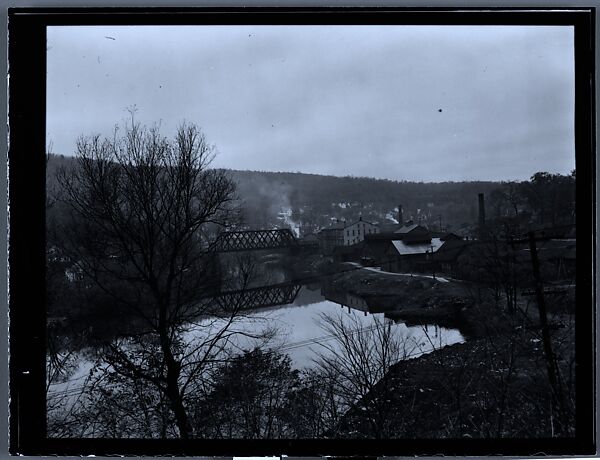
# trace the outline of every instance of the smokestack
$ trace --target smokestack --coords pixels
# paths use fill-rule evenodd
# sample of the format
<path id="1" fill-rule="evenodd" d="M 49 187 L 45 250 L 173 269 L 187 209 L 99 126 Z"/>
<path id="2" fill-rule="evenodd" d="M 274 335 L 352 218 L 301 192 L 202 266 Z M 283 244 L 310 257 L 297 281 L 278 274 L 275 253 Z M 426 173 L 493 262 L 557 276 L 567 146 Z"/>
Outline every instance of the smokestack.
<path id="1" fill-rule="evenodd" d="M 403 211 L 402 206 L 400 203 L 398 206 L 398 222 L 401 226 L 404 224 L 403 215 Z"/>
<path id="2" fill-rule="evenodd" d="M 478 194 L 479 208 L 479 228 L 482 232 L 485 226 L 485 211 L 484 196 L 483 192 Z"/>

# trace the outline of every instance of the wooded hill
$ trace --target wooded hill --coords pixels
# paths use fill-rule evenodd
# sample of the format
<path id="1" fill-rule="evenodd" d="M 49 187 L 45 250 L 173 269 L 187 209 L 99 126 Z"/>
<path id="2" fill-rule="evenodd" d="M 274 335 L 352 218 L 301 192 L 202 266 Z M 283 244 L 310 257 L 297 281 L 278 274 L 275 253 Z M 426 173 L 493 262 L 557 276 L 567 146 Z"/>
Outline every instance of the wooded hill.
<path id="1" fill-rule="evenodd" d="M 437 229 L 441 223 L 443 229 L 458 231 L 471 227 L 477 222 L 478 210 L 478 193 L 484 193 L 486 202 L 486 214 L 489 219 L 516 212 L 535 198 L 537 192 L 532 185 L 558 190 L 556 184 L 562 184 L 558 194 L 565 203 L 548 203 L 545 208 L 556 206 L 568 213 L 574 205 L 574 176 L 551 175 L 546 173 L 536 173 L 537 181 L 516 183 L 481 181 L 459 182 L 422 182 L 396 181 L 363 177 L 340 177 L 288 172 L 246 171 L 231 170 L 229 172 L 236 183 L 246 228 L 268 228 L 294 225 L 303 227 L 304 232 L 317 230 L 338 219 L 352 222 L 359 218 L 380 224 L 395 224 L 398 217 L 397 206 L 402 204 L 404 221 L 413 220 Z M 49 190 L 56 186 L 55 173 L 60 166 L 71 167 L 75 161 L 74 157 L 51 155 L 47 165 Z"/>
<path id="2" fill-rule="evenodd" d="M 423 224 L 438 225 L 441 216 L 443 226 L 458 227 L 462 224 L 470 224 L 477 220 L 477 193 L 489 194 L 501 184 L 492 182 L 455 182 L 433 183 L 398 181 L 361 177 L 339 177 L 300 173 L 249 171 L 231 171 L 231 175 L 238 185 L 239 195 L 244 204 L 246 221 L 250 227 L 273 224 L 273 218 L 283 209 L 292 209 L 291 220 L 303 226 L 317 228 L 328 225 L 334 219 L 344 219 L 349 222 L 357 220 L 361 216 L 366 220 L 382 224 L 393 224 L 398 218 L 397 206 L 402 204 L 404 220 L 421 220 Z"/>

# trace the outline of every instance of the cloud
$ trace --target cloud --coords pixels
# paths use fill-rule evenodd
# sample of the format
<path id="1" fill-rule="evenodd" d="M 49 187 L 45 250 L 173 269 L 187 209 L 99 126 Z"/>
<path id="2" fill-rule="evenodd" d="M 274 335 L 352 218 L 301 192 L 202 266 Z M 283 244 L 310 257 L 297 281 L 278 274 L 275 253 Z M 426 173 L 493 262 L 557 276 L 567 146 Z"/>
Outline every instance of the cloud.
<path id="1" fill-rule="evenodd" d="M 574 106 L 573 31 L 572 27 L 343 26 L 327 27 L 307 26 L 182 27 L 49 27 L 47 130 L 58 153 L 71 154 L 76 137 L 81 133 L 106 132 L 127 115 L 123 108 L 135 103 L 140 109 L 138 119 L 151 123 L 160 119 L 165 133 L 172 133 L 182 120 L 198 123 L 220 152 L 215 165 L 239 169 L 284 170 L 340 175 L 359 175 L 411 180 L 436 180 L 526 178 L 539 169 L 565 173 L 574 168 L 573 110 Z"/>

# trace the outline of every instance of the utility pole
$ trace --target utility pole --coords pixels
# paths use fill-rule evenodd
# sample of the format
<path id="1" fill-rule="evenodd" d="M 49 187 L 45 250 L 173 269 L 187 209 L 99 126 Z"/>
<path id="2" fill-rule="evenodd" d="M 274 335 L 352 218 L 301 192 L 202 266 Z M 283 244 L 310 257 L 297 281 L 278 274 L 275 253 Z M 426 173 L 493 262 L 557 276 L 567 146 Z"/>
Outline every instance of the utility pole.
<path id="1" fill-rule="evenodd" d="M 562 392 L 558 380 L 558 368 L 552 348 L 552 344 L 548 326 L 547 315 L 539 267 L 539 263 L 534 232 L 529 232 L 529 245 L 533 272 L 535 283 L 535 290 L 538 307 L 539 317 L 545 358 L 548 376 L 551 387 L 552 395 L 552 401 L 555 413 L 559 414 L 557 421 L 558 428 L 562 431 L 562 421 L 560 417 L 564 413 L 562 409 Z"/>
<path id="2" fill-rule="evenodd" d="M 432 244 L 431 247 L 431 266 L 432 270 L 433 280 L 436 280 L 435 270 L 434 259 L 434 248 Z"/>

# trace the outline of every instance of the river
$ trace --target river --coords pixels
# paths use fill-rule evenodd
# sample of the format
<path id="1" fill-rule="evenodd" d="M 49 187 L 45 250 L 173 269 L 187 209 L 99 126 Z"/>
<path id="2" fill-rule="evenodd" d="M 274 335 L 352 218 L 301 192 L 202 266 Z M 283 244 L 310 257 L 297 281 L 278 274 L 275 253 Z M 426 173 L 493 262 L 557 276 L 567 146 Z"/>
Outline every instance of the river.
<path id="1" fill-rule="evenodd" d="M 320 355 L 329 356 L 340 351 L 341 346 L 332 334 L 323 327 L 323 315 L 343 322 L 353 331 L 369 331 L 383 324 L 389 325 L 392 336 L 402 347 L 401 359 L 410 359 L 444 346 L 465 341 L 459 330 L 442 328 L 435 325 L 408 326 L 402 322 L 394 322 L 382 313 L 370 313 L 365 300 L 347 293 L 334 292 L 325 288 L 320 284 L 301 286 L 293 301 L 284 305 L 272 306 L 247 313 L 236 321 L 232 328 L 242 334 L 231 339 L 230 349 L 234 353 L 251 349 L 262 341 L 246 337 L 250 335 L 258 335 L 266 329 L 274 333 L 272 338 L 264 344 L 268 348 L 287 354 L 291 360 L 292 366 L 298 369 L 306 369 L 316 366 L 315 361 Z M 88 375 L 93 364 L 86 356 L 91 355 L 84 350 L 78 353 L 76 368 L 67 381 L 51 384 L 48 397 L 55 398 L 65 394 L 76 394 Z M 207 334 L 206 327 L 199 327 L 188 332 L 184 340 L 191 343 L 203 338 L 198 334 Z M 219 328 L 219 324 L 215 323 L 212 327 Z"/>
<path id="2" fill-rule="evenodd" d="M 276 333 L 269 346 L 288 355 L 291 359 L 293 367 L 300 369 L 309 368 L 315 365 L 314 360 L 321 354 L 327 355 L 339 351 L 340 345 L 332 334 L 324 325 L 324 316 L 344 323 L 348 329 L 356 332 L 372 330 L 385 324 L 389 324 L 391 334 L 403 348 L 402 357 L 408 359 L 444 346 L 465 341 L 459 330 L 441 328 L 435 325 L 409 326 L 401 322 L 395 323 L 381 313 L 370 313 L 364 301 L 356 296 L 347 295 L 342 303 L 326 298 L 321 291 L 313 286 L 302 286 L 293 302 L 288 304 L 250 313 L 235 323 L 235 330 L 250 335 L 255 335 L 266 329 L 274 329 Z M 259 341 L 244 337 L 233 341 L 240 350 L 251 349 Z"/>

